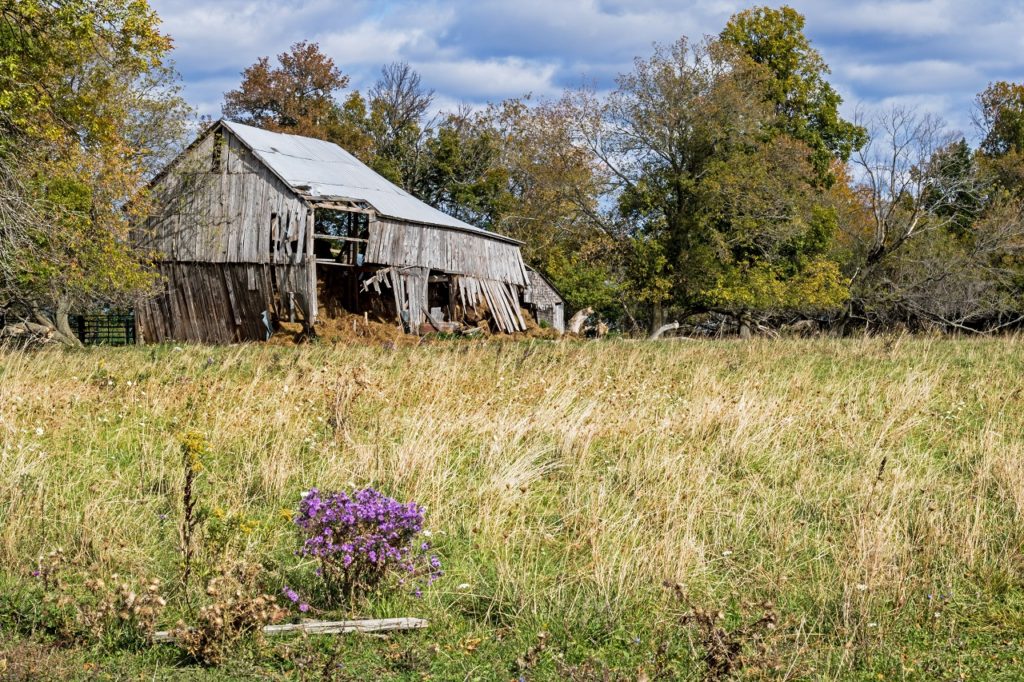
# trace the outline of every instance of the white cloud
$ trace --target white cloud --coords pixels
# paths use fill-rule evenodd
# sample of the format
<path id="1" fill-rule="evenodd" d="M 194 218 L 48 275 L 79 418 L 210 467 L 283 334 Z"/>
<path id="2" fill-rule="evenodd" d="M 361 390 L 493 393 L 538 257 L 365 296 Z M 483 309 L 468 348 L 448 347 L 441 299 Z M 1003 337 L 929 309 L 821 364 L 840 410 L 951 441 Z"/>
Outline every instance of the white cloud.
<path id="1" fill-rule="evenodd" d="M 953 5 L 949 0 L 926 0 L 915 2 L 814 3 L 807 11 L 810 18 L 824 26 L 834 27 L 850 32 L 867 32 L 908 36 L 936 36 L 947 35 L 958 28 Z"/>
<path id="2" fill-rule="evenodd" d="M 176 46 L 175 58 L 186 80 L 186 95 L 205 113 L 217 115 L 223 91 L 238 86 L 240 72 L 260 56 L 278 54 L 300 39 L 315 40 L 352 79 L 351 88 L 364 89 L 375 80 L 383 63 L 406 60 L 421 72 L 425 86 L 436 90 L 438 103 L 478 102 L 526 93 L 556 94 L 560 87 L 593 81 L 599 88 L 610 87 L 615 74 L 630 70 L 633 57 L 649 55 L 652 42 L 669 42 L 684 34 L 694 39 L 718 33 L 731 15 L 751 4 L 737 0 L 437 0 L 350 0 L 343 5 L 327 0 L 228 0 L 197 5 L 188 0 L 152 0 Z M 960 125 L 967 125 L 973 96 L 992 80 L 1024 78 L 1024 2 L 917 0 L 895 1 L 789 0 L 807 19 L 805 30 L 833 68 L 832 82 L 847 100 L 844 111 L 858 103 L 913 102 Z"/>
<path id="3" fill-rule="evenodd" d="M 409 21 L 397 26 L 378 19 L 369 19 L 339 31 L 326 31 L 321 35 L 319 42 L 324 52 L 329 55 L 344 69 L 351 69 L 355 66 L 370 65 L 376 70 L 383 64 L 400 60 L 408 60 L 413 55 L 427 55 L 434 58 L 445 51 L 437 44 L 437 36 L 443 32 L 448 22 L 444 16 L 431 15 L 423 17 L 423 21 Z"/>
<path id="4" fill-rule="evenodd" d="M 464 101 L 479 101 L 502 98 L 529 93 L 540 95 L 554 94 L 557 90 L 552 82 L 557 69 L 554 64 L 530 61 L 517 58 L 445 61 L 415 63 L 414 65 L 421 74 L 425 83 L 440 91 L 453 94 Z"/>
<path id="5" fill-rule="evenodd" d="M 864 64 L 854 63 L 841 65 L 836 74 L 845 78 L 855 84 L 872 89 L 878 93 L 905 93 L 909 92 L 932 93 L 967 87 L 978 82 L 981 76 L 973 66 L 937 59 L 930 59 L 896 64 Z"/>

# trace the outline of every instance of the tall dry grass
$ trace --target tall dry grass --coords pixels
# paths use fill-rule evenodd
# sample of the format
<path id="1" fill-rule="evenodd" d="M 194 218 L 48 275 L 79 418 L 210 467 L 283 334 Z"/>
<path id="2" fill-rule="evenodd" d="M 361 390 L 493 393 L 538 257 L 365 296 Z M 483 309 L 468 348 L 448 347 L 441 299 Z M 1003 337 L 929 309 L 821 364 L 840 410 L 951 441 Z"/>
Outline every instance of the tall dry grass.
<path id="1" fill-rule="evenodd" d="M 694 598 L 713 601 L 755 596 L 774 599 L 805 646 L 825 641 L 843 651 L 879 644 L 906 620 L 933 618 L 926 595 L 970 590 L 992 596 L 1021 578 L 1024 500 L 1022 364 L 1018 340 L 870 339 L 656 344 L 629 342 L 441 345 L 392 350 L 363 347 L 184 347 L 0 353 L 0 570 L 23 575 L 36 555 L 55 546 L 110 570 L 143 574 L 155 566 L 172 567 L 175 495 L 180 483 L 178 435 L 186 429 L 205 433 L 213 451 L 204 473 L 204 496 L 213 508 L 260 521 L 256 529 L 238 536 L 231 551 L 257 559 L 295 546 L 284 514 L 307 488 L 369 485 L 426 505 L 449 571 L 441 592 L 466 582 L 490 622 L 585 620 L 597 614 L 655 622 L 667 612 L 661 581 L 681 582 Z"/>

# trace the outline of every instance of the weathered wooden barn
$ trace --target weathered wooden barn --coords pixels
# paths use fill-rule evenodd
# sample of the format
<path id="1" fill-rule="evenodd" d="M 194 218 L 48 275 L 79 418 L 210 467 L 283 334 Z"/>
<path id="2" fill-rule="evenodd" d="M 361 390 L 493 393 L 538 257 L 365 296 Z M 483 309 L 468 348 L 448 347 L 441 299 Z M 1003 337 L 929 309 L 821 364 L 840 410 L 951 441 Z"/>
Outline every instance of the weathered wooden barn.
<path id="1" fill-rule="evenodd" d="M 270 132 L 225 120 L 213 124 L 152 182 L 153 211 L 134 236 L 137 244 L 152 253 L 161 279 L 162 292 L 139 305 L 137 312 L 138 336 L 145 341 L 231 342 L 266 338 L 277 320 L 298 320 L 312 330 L 319 319 L 347 311 L 401 320 L 408 330 L 419 332 L 428 322 L 439 328 L 454 321 L 489 319 L 496 330 L 511 333 L 527 329 L 520 307 L 532 281 L 516 240 L 472 226 L 431 207 L 386 180 L 337 145 L 312 138 Z"/>

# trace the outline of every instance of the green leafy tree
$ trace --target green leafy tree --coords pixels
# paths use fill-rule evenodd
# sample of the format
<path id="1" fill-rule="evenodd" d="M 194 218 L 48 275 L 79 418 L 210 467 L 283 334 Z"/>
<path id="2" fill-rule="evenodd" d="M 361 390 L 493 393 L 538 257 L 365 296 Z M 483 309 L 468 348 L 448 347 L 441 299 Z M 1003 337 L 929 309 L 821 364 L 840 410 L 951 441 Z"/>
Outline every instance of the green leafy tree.
<path id="1" fill-rule="evenodd" d="M 493 230 L 512 207 L 513 198 L 509 188 L 509 170 L 500 162 L 502 139 L 483 117 L 466 111 L 446 116 L 426 143 L 426 151 L 421 181 L 415 189 L 422 199 L 446 212 L 472 224 Z"/>
<path id="2" fill-rule="evenodd" d="M 706 309 L 725 312 L 738 319 L 744 335 L 755 320 L 778 312 L 797 311 L 808 313 L 837 310 L 849 295 L 838 264 L 830 257 L 837 228 L 836 214 L 825 204 L 824 197 L 805 183 L 809 167 L 806 146 L 793 138 L 779 137 L 752 150 L 744 149 L 710 164 L 697 189 L 699 208 L 696 215 L 702 231 L 710 236 L 716 259 L 708 265 L 712 280 L 696 293 L 693 300 Z"/>
<path id="3" fill-rule="evenodd" d="M 984 170 L 1005 190 L 1017 196 L 1024 196 L 1024 84 L 1001 81 L 989 85 L 977 98 L 978 111 L 977 124 L 983 137 L 979 151 Z"/>
<path id="4" fill-rule="evenodd" d="M 370 134 L 367 124 L 368 109 L 367 102 L 360 92 L 354 90 L 337 109 L 338 127 L 331 140 L 352 154 L 365 163 L 372 162 L 374 149 L 374 141 Z"/>
<path id="5" fill-rule="evenodd" d="M 934 213 L 935 217 L 943 221 L 950 232 L 963 239 L 970 239 L 975 221 L 983 210 L 984 191 L 977 176 L 978 170 L 975 155 L 964 137 L 937 150 L 933 153 L 928 166 L 931 176 L 923 195 L 924 209 Z"/>
<path id="6" fill-rule="evenodd" d="M 79 0 L 57 3 L 26 1 L 7 5 L 0 14 L 0 167 L 4 219 L 0 232 L 0 305 L 32 317 L 66 343 L 77 343 L 67 321 L 71 310 L 107 305 L 128 305 L 151 283 L 142 257 L 131 248 L 128 233 L 133 222 L 146 213 L 145 178 L 180 142 L 189 110 L 178 95 L 174 71 L 164 62 L 172 44 L 158 29 L 158 18 L 144 1 Z"/>
<path id="7" fill-rule="evenodd" d="M 802 141 L 810 148 L 814 172 L 820 181 L 830 184 L 835 178 L 831 168 L 836 161 L 846 163 L 852 152 L 867 142 L 864 128 L 840 118 L 838 108 L 843 100 L 825 78 L 831 71 L 818 51 L 814 49 L 804 32 L 805 18 L 787 5 L 778 9 L 763 7 L 748 9 L 733 16 L 721 33 L 721 40 L 737 47 L 757 63 L 765 66 L 771 76 L 762 89 L 765 99 L 772 104 L 777 115 L 773 125 L 781 132 Z"/>
<path id="8" fill-rule="evenodd" d="M 977 98 L 980 111 L 982 128 L 985 135 L 980 148 L 983 154 L 993 157 L 997 157 L 1012 153 L 1024 153 L 1024 84 L 1020 84 L 1001 81 L 989 85 Z"/>
<path id="9" fill-rule="evenodd" d="M 672 45 L 658 47 L 651 58 L 637 61 L 633 71 L 619 78 L 618 87 L 602 108 L 599 121 L 588 116 L 594 100 L 582 97 L 577 110 L 579 137 L 606 166 L 617 187 L 615 194 L 623 245 L 631 248 L 632 295 L 649 305 L 651 328 L 660 327 L 666 307 L 683 315 L 716 310 L 734 317 L 746 331 L 757 317 L 780 311 L 838 308 L 847 295 L 836 264 L 830 257 L 836 222 L 809 177 L 813 175 L 806 144 L 785 134 L 764 135 L 766 130 L 777 129 L 780 114 L 766 102 L 765 88 L 772 84 L 772 74 L 731 45 L 713 40 L 694 45 L 683 39 Z"/>

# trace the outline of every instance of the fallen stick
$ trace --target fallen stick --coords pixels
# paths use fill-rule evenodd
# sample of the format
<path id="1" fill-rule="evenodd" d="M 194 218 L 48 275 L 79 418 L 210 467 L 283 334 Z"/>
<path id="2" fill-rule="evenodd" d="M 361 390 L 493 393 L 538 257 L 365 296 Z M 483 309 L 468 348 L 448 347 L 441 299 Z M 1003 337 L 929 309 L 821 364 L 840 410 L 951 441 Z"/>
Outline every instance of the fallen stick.
<path id="1" fill-rule="evenodd" d="M 295 632 L 302 632 L 308 634 L 340 634 L 354 632 L 365 633 L 400 630 L 422 629 L 429 626 L 429 621 L 423 619 L 406 617 L 402 618 L 338 621 L 313 621 L 309 620 L 294 624 L 268 625 L 263 628 L 263 634 L 270 636 Z M 154 633 L 153 642 L 168 643 L 174 641 L 173 631 L 159 631 Z"/>

